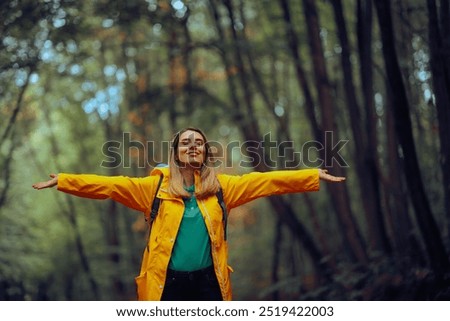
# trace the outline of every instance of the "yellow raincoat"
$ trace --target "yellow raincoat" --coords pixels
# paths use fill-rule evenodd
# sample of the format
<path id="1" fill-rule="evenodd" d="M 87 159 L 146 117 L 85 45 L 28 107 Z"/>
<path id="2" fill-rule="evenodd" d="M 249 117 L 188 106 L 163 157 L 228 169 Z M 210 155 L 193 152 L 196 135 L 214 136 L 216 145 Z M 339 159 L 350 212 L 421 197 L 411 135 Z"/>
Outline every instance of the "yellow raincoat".
<path id="1" fill-rule="evenodd" d="M 138 300 L 160 300 L 162 295 L 168 266 L 172 250 L 184 211 L 184 204 L 181 198 L 171 197 L 167 192 L 169 172 L 169 168 L 155 168 L 148 177 L 134 178 L 119 176 L 104 176 L 80 174 L 68 174 L 62 173 L 58 175 L 58 190 L 82 197 L 96 199 L 105 199 L 110 198 L 131 208 L 143 212 L 148 218 L 160 176 L 164 176 L 158 195 L 162 200 L 158 215 L 153 223 L 148 245 L 144 251 L 140 274 L 136 279 Z M 266 196 L 319 190 L 319 175 L 317 169 L 275 171 L 262 173 L 256 172 L 245 174 L 241 176 L 220 174 L 217 176 L 223 191 L 224 199 L 228 212 L 233 208 L 258 198 Z M 222 220 L 222 212 L 215 194 L 207 198 L 198 200 L 198 206 L 204 218 L 211 242 L 212 259 L 223 299 L 228 300 L 232 299 L 230 276 L 231 269 L 228 265 L 228 247 L 224 237 L 224 230 Z M 200 188 L 200 174 L 195 173 L 195 190 Z"/>

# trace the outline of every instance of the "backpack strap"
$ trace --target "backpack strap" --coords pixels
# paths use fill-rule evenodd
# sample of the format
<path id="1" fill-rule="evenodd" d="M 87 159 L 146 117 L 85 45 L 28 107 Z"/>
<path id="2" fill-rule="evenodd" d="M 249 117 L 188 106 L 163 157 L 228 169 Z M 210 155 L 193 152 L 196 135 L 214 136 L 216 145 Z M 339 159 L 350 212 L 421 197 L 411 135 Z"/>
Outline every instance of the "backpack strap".
<path id="1" fill-rule="evenodd" d="M 216 194 L 217 199 L 220 206 L 222 210 L 222 219 L 224 230 L 224 239 L 226 242 L 227 238 L 227 221 L 228 215 L 227 210 L 223 197 L 223 192 L 221 187 L 219 187 L 219 189 Z"/>
<path id="2" fill-rule="evenodd" d="M 160 175 L 160 177 L 155 194 L 150 213 L 149 218 L 145 217 L 145 219 L 147 222 L 149 226 L 148 233 L 148 240 L 150 237 L 153 222 L 158 213 L 161 201 L 161 200 L 157 195 L 163 180 L 163 175 Z M 149 246 L 147 241 L 147 251 L 149 251 Z"/>
<path id="3" fill-rule="evenodd" d="M 163 175 L 160 175 L 160 177 L 157 188 L 155 193 L 155 197 L 153 201 L 151 210 L 150 215 L 150 219 L 149 224 L 151 225 L 156 217 L 158 213 L 161 201 L 161 200 L 157 195 L 160 188 L 161 184 L 163 180 Z"/>

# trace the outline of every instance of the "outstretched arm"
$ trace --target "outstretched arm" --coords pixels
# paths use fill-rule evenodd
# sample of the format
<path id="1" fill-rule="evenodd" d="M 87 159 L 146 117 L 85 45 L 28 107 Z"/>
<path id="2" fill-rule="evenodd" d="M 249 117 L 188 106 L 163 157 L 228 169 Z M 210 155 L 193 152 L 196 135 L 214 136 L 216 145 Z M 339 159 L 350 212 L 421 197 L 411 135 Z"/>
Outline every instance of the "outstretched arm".
<path id="1" fill-rule="evenodd" d="M 159 178 L 156 176 L 149 176 L 140 178 L 136 177 L 116 176 L 106 176 L 87 174 L 74 174 L 61 173 L 50 175 L 51 179 L 47 181 L 39 182 L 32 185 L 34 189 L 38 190 L 57 186 L 58 190 L 67 193 L 81 197 L 93 199 L 106 199 L 110 198 L 138 211 L 146 212 L 151 204 Z"/>
<path id="2" fill-rule="evenodd" d="M 318 191 L 320 186 L 319 180 L 327 182 L 343 182 L 346 177 L 339 177 L 328 174 L 327 170 L 317 169 L 305 169 L 301 170 L 285 170 L 266 172 L 254 172 L 240 176 L 220 174 L 218 177 L 224 193 L 224 198 L 227 204 L 230 209 L 241 205 L 258 198 L 273 195 L 277 195 L 289 193 L 298 193 L 303 192 Z"/>
<path id="3" fill-rule="evenodd" d="M 50 188 L 56 186 L 58 182 L 58 175 L 56 174 L 50 174 L 51 179 L 47 181 L 39 182 L 32 185 L 33 188 L 37 190 L 43 189 L 46 188 Z"/>
<path id="4" fill-rule="evenodd" d="M 322 180 L 329 182 L 341 182 L 345 180 L 347 178 L 343 177 L 339 177 L 328 174 L 328 170 L 319 169 L 319 178 Z"/>

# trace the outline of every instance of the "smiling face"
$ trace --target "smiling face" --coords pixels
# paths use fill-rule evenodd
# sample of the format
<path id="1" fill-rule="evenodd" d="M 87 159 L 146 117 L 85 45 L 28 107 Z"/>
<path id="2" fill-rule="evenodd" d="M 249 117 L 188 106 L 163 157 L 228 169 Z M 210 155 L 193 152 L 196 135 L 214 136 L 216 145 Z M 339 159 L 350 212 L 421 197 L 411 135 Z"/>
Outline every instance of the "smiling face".
<path id="1" fill-rule="evenodd" d="M 203 136 L 198 132 L 192 130 L 188 130 L 180 134 L 177 149 L 177 158 L 179 165 L 183 167 L 200 168 L 205 160 L 205 140 Z"/>

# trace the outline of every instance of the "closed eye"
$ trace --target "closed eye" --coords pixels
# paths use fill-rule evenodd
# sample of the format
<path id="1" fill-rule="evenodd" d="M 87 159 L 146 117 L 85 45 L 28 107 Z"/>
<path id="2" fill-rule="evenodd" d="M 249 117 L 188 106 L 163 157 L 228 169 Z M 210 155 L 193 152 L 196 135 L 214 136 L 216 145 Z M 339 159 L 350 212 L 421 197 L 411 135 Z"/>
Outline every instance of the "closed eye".
<path id="1" fill-rule="evenodd" d="M 196 140 L 194 143 L 195 146 L 200 147 L 204 145 L 204 141 L 199 139 L 200 140 Z M 179 143 L 184 146 L 189 146 L 191 144 L 190 140 L 184 140 Z"/>

